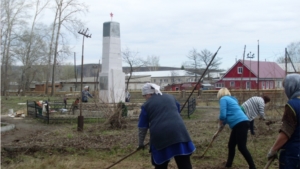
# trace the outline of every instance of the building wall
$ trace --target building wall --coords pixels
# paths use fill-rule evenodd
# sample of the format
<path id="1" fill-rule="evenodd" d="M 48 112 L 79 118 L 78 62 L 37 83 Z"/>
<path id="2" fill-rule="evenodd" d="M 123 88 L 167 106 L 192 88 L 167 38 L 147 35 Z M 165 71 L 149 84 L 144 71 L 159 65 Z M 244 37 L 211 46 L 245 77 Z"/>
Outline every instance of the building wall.
<path id="1" fill-rule="evenodd" d="M 233 81 L 235 80 L 229 81 L 224 80 L 217 82 L 215 85 L 215 89 L 219 89 L 223 87 L 225 87 L 231 89 L 240 89 L 241 84 L 242 85 L 242 89 L 249 89 L 249 88 L 246 87 L 246 83 L 250 81 L 245 80 L 245 82 L 243 79 L 242 83 L 240 80 Z M 259 83 L 259 89 L 281 89 L 282 87 L 281 81 L 279 80 L 260 80 Z M 250 89 L 257 89 L 258 84 L 256 80 L 252 80 L 250 84 L 251 84 L 251 88 Z"/>
<path id="2" fill-rule="evenodd" d="M 243 78 L 241 77 L 246 78 L 250 78 L 248 77 L 252 78 L 256 77 L 247 67 L 243 66 L 243 64 L 239 62 L 229 71 L 231 72 L 228 72 L 224 78 L 237 78 L 235 77 Z M 243 70 L 242 74 L 238 73 L 238 67 L 243 68 Z"/>

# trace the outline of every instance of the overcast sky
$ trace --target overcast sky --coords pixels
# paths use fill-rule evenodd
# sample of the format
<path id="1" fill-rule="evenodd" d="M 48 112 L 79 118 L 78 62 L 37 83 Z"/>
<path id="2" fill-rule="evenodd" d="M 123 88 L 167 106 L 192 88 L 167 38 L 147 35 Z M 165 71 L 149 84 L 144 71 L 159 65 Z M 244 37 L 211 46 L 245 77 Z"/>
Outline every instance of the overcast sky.
<path id="1" fill-rule="evenodd" d="M 246 46 L 246 54 L 250 52 L 255 53 L 255 60 L 257 60 L 257 47 L 259 39 L 260 51 L 260 60 L 275 61 L 277 57 L 282 56 L 286 47 L 291 43 L 300 41 L 300 0 L 209 0 L 185 0 L 183 1 L 175 0 L 85 0 L 83 2 L 89 6 L 89 13 L 82 17 L 92 35 L 92 39 L 85 39 L 85 54 L 84 63 L 98 63 L 102 58 L 102 37 L 103 23 L 111 20 L 110 13 L 113 12 L 113 21 L 120 23 L 121 41 L 121 49 L 129 48 L 130 50 L 139 52 L 139 56 L 145 58 L 152 55 L 160 56 L 160 66 L 169 66 L 180 67 L 184 61 L 188 61 L 187 56 L 190 50 L 194 48 L 199 52 L 205 49 L 207 49 L 214 54 L 221 45 L 217 57 L 222 58 L 220 68 L 226 69 L 231 67 L 236 59 L 242 59 L 245 44 Z M 73 49 L 77 56 L 77 64 L 81 64 L 81 53 L 82 37 L 76 40 L 72 40 Z M 73 57 L 68 59 L 73 63 Z"/>

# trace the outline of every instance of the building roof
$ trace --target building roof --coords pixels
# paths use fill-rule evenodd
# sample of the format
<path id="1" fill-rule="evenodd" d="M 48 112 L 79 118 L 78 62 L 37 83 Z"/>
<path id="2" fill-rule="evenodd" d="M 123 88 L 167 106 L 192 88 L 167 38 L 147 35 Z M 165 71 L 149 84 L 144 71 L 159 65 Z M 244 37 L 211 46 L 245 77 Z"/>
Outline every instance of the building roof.
<path id="1" fill-rule="evenodd" d="M 164 77 L 177 76 L 175 77 L 182 76 L 191 76 L 193 75 L 188 75 L 187 71 L 185 70 L 170 70 L 166 71 L 148 71 L 136 72 L 132 72 L 132 76 L 151 75 L 150 76 L 155 78 L 156 77 Z M 127 77 L 130 74 L 126 74 Z"/>
<path id="2" fill-rule="evenodd" d="M 285 72 L 276 62 L 260 61 L 259 64 L 259 78 L 284 78 L 285 76 Z M 244 64 L 247 68 L 251 70 L 251 72 L 257 76 L 258 76 L 258 61 L 246 60 L 244 60 Z M 240 61 L 242 62 L 241 59 Z"/>

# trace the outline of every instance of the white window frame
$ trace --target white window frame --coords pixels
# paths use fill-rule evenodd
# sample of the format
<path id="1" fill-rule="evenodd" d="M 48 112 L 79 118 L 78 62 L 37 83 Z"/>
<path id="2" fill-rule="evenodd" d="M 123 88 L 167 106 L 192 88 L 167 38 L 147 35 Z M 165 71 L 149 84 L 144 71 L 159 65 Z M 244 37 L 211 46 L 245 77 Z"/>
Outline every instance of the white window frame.
<path id="1" fill-rule="evenodd" d="M 263 82 L 265 81 L 261 82 L 262 86 L 262 89 L 265 89 L 265 82 Z"/>
<path id="2" fill-rule="evenodd" d="M 269 81 L 266 81 L 266 89 L 269 89 Z"/>
<path id="3" fill-rule="evenodd" d="M 216 84 L 216 88 L 222 88 L 224 85 L 224 83 L 216 83 L 215 86 Z"/>
<path id="4" fill-rule="evenodd" d="M 238 74 L 242 74 L 243 72 L 243 67 L 237 67 L 237 72 Z"/>
<path id="5" fill-rule="evenodd" d="M 247 81 L 246 84 L 246 89 L 251 89 L 251 81 Z"/>

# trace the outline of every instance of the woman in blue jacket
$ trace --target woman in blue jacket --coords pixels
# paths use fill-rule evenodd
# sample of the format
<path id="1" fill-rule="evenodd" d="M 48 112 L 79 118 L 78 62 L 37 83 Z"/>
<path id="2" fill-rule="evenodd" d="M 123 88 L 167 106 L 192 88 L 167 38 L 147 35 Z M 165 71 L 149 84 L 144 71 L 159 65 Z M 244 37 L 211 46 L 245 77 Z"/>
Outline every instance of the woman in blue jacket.
<path id="1" fill-rule="evenodd" d="M 249 169 L 254 169 L 256 168 L 251 155 L 246 146 L 247 140 L 247 136 L 249 128 L 249 122 L 248 118 L 245 114 L 240 107 L 236 98 L 232 96 L 227 88 L 221 88 L 218 93 L 217 97 L 219 100 L 220 105 L 219 126 L 219 133 L 224 127 L 227 123 L 232 130 L 231 131 L 230 138 L 228 144 L 228 157 L 227 162 L 225 167 L 231 167 L 234 159 L 235 153 L 235 149 L 236 145 L 238 146 L 238 150 L 239 150 L 246 160 L 249 166 Z M 216 137 L 216 133 L 215 136 L 213 137 Z"/>

